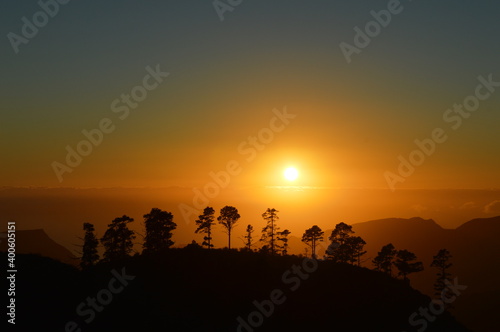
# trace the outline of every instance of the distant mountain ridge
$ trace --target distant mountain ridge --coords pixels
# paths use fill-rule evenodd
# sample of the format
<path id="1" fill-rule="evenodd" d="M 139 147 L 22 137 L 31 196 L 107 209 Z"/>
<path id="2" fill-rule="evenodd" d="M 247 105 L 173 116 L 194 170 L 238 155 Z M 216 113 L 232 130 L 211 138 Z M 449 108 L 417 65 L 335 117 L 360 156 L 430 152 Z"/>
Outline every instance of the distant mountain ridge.
<path id="1" fill-rule="evenodd" d="M 352 224 L 355 235 L 362 237 L 367 243 L 365 247 L 367 253 L 364 257 L 363 267 L 373 268 L 371 261 L 385 244 L 391 243 L 398 249 L 406 249 L 415 253 L 419 261 L 424 263 L 424 271 L 410 275 L 411 283 L 413 287 L 430 296 L 434 293 L 432 286 L 435 280 L 437 269 L 429 267 L 434 257 L 440 249 L 446 249 L 451 252 L 453 265 L 450 270 L 452 277 L 457 277 L 460 284 L 469 286 L 455 304 L 458 317 L 475 331 L 485 331 L 490 332 L 497 323 L 494 316 L 489 314 L 491 307 L 500 308 L 500 298 L 494 295 L 500 293 L 500 245 L 499 237 L 500 233 L 500 216 L 495 217 L 473 219 L 454 229 L 444 229 L 432 219 L 425 219 L 417 217 L 407 219 L 401 218 L 387 218 Z M 293 252 L 304 252 L 304 245 L 298 237 L 294 237 L 289 241 L 294 246 Z M 325 230 L 323 246 L 318 251 L 318 257 L 322 257 L 332 229 Z M 479 314 L 468 309 L 474 305 L 483 307 Z"/>
<path id="2" fill-rule="evenodd" d="M 475 230 L 479 227 L 483 227 L 488 229 L 486 230 L 490 230 L 499 231 L 500 229 L 500 216 L 495 216 L 497 217 L 485 218 L 479 218 L 473 219 L 467 222 L 456 228 L 457 231 L 462 232 L 474 231 Z"/>
<path id="3" fill-rule="evenodd" d="M 59 244 L 50 238 L 43 229 L 35 229 L 33 230 L 16 230 L 16 254 L 36 254 L 55 259 L 61 262 L 71 265 L 78 265 L 78 259 L 65 247 Z M 0 252 L 6 252 L 8 249 L 8 244 L 6 240 L 2 239 L 0 243 Z M 1 234 L 6 234 L 6 232 L 2 232 Z"/>
<path id="4" fill-rule="evenodd" d="M 451 272 L 475 283 L 477 274 L 471 268 L 489 271 L 487 282 L 483 278 L 476 292 L 495 290 L 500 288 L 493 282 L 495 277 L 500 277 L 500 243 L 497 239 L 500 234 L 500 216 L 489 218 L 479 218 L 471 220 L 454 229 L 444 229 L 432 219 L 426 219 L 415 217 L 407 219 L 401 218 L 390 218 L 374 220 L 352 224 L 352 228 L 356 235 L 362 237 L 367 243 L 364 249 L 368 251 L 364 258 L 364 266 L 372 268 L 371 261 L 385 244 L 391 243 L 398 249 L 406 249 L 412 251 L 417 255 L 418 259 L 423 261 L 426 269 L 421 273 L 415 274 L 412 279 L 414 286 L 427 293 L 431 292 L 432 281 L 434 277 L 434 270 L 429 267 L 433 257 L 439 250 L 444 248 L 449 250 L 453 256 L 454 267 Z M 292 236 L 290 240 L 291 249 L 292 253 L 304 253 L 305 244 L 301 242 L 298 236 Z M 328 243 L 328 239 L 333 229 L 325 229 L 324 240 L 317 256 L 321 258 Z"/>

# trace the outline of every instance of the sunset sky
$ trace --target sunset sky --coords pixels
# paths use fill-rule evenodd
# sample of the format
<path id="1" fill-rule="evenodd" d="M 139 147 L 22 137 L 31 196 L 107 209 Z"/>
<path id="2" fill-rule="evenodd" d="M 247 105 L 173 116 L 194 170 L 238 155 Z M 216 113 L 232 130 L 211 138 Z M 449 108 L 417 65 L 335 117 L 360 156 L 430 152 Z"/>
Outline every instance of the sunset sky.
<path id="1" fill-rule="evenodd" d="M 229 186 L 221 191 L 221 196 L 238 189 L 242 204 L 251 204 L 264 188 L 290 185 L 317 189 L 313 197 L 296 199 L 301 202 L 314 200 L 327 204 L 333 197 L 321 194 L 321 189 L 389 189 L 386 171 L 397 174 L 400 154 L 406 159 L 417 147 L 414 141 L 430 138 L 434 129 L 441 128 L 447 138 L 403 183 L 396 184 L 396 190 L 421 189 L 500 189 L 499 123 L 500 119 L 500 86 L 496 88 L 456 130 L 442 118 L 446 111 L 475 93 L 481 76 L 500 83 L 499 1 L 401 1 L 399 13 L 348 63 L 339 45 L 343 42 L 354 45 L 355 27 L 363 28 L 375 18 L 369 13 L 387 9 L 389 1 L 243 1 L 220 19 L 211 1 L 72 1 L 59 7 L 59 12 L 15 53 L 7 36 L 11 32 L 21 36 L 24 15 L 29 21 L 40 8 L 36 1 L 8 1 L 1 3 L 1 31 L 4 36 L 1 49 L 2 99 L 0 187 L 100 188 L 119 187 L 180 188 L 189 192 L 182 201 L 169 196 L 169 202 L 191 204 L 192 188 L 202 188 L 212 180 L 210 173 L 225 170 L 229 161 L 238 163 L 238 175 L 231 175 Z M 111 120 L 115 131 L 103 135 L 102 143 L 59 181 L 52 163 L 65 163 L 67 145 L 74 149 L 85 137 L 81 131 L 95 129 L 106 118 Z M 142 84 L 148 68 L 170 73 L 123 119 L 113 110 L 112 103 Z M 269 139 L 270 120 L 286 111 L 290 116 Z M 249 151 L 251 138 L 260 134 L 268 141 L 254 154 Z M 477 195 L 453 204 L 474 203 L 481 209 L 496 198 L 498 191 L 479 205 Z M 301 173 L 295 182 L 286 181 L 281 173 L 291 165 Z M 288 198 L 267 192 L 266 200 L 291 203 Z M 395 215 L 388 204 L 372 216 Z M 266 204 L 254 215 L 259 218 Z"/>

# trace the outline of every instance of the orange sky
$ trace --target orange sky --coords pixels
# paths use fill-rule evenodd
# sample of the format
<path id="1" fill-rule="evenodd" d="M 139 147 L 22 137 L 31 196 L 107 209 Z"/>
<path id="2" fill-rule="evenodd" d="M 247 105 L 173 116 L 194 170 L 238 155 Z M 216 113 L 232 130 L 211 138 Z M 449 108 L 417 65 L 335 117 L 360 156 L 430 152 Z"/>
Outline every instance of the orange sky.
<path id="1" fill-rule="evenodd" d="M 500 78 L 498 34 L 497 2 L 479 6 L 465 1 L 454 7 L 452 16 L 448 5 L 415 1 L 348 63 L 339 46 L 343 42 L 354 42 L 354 27 L 364 25 L 377 5 L 368 1 L 352 3 L 320 2 L 310 6 L 302 2 L 257 2 L 240 7 L 221 22 L 209 2 L 194 10 L 184 2 L 146 3 L 129 1 L 121 3 L 119 16 L 113 4 L 89 3 L 70 6 L 17 53 L 7 46 L 1 50 L 3 80 L 0 131 L 0 188 L 123 188 L 117 191 L 62 194 L 43 189 L 19 197 L 5 189 L 2 205 L 7 216 L 33 227 L 60 227 L 56 232 L 78 233 L 81 222 L 95 220 L 101 227 L 120 214 L 129 213 L 138 220 L 154 206 L 174 212 L 178 221 L 185 219 L 178 205 L 195 206 L 196 190 L 213 196 L 206 202 L 218 209 L 230 203 L 244 210 L 245 224 L 256 220 L 267 207 L 276 207 L 297 231 L 315 222 L 327 226 L 338 221 L 357 222 L 376 218 L 421 216 L 435 219 L 446 227 L 454 227 L 470 217 L 486 215 L 486 206 L 500 199 L 500 163 L 498 125 L 500 118 Z M 37 9 L 37 3 L 12 2 L 4 13 L 5 31 L 20 31 L 19 18 Z M 142 195 L 142 204 L 127 212 L 132 196 L 127 188 L 150 188 L 151 192 Z M 291 184 L 283 178 L 283 170 L 292 164 L 301 172 L 299 178 Z M 289 185 L 310 188 L 297 193 L 267 187 Z M 101 210 L 88 207 L 106 203 Z M 220 186 L 211 174 L 219 174 Z M 118 196 L 100 200 L 112 192 Z M 51 209 L 42 207 L 49 200 Z"/>

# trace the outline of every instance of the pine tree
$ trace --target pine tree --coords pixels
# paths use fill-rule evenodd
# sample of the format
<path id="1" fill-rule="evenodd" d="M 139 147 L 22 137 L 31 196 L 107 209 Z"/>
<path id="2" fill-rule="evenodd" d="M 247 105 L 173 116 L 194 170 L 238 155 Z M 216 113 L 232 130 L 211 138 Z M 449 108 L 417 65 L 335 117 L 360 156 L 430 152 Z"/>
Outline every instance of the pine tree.
<path id="1" fill-rule="evenodd" d="M 261 215 L 266 222 L 266 226 L 262 230 L 262 234 L 261 241 L 265 243 L 269 249 L 271 254 L 274 255 L 276 252 L 276 246 L 277 234 L 280 228 L 275 224 L 279 218 L 277 214 L 279 211 L 273 208 L 269 208 Z"/>
<path id="2" fill-rule="evenodd" d="M 240 216 L 237 209 L 235 207 L 229 206 L 224 206 L 220 211 L 220 215 L 217 219 L 221 225 L 225 228 L 225 231 L 228 235 L 228 248 L 231 249 L 231 234 L 232 230 L 236 225 L 237 221 L 239 220 Z"/>
<path id="3" fill-rule="evenodd" d="M 342 263 L 348 263 L 350 260 L 352 255 L 349 244 L 346 244 L 347 240 L 354 232 L 352 230 L 352 226 L 342 222 L 337 224 L 334 230 L 333 230 L 329 239 L 331 242 L 326 252 L 327 258 L 335 262 Z"/>
<path id="4" fill-rule="evenodd" d="M 212 207 L 205 207 L 203 214 L 199 216 L 197 220 L 195 221 L 198 226 L 195 232 L 196 233 L 200 232 L 206 234 L 203 239 L 202 246 L 205 246 L 209 249 L 213 248 L 211 233 L 212 232 L 212 228 L 215 224 L 215 215 L 214 217 L 215 212 Z"/>
<path id="5" fill-rule="evenodd" d="M 114 219 L 111 224 L 108 224 L 108 228 L 101 240 L 101 242 L 105 248 L 104 257 L 104 261 L 111 261 L 128 257 L 133 247 L 133 241 L 135 238 L 134 232 L 128 228 L 128 223 L 133 222 L 134 219 L 124 215 L 124 216 Z"/>
<path id="6" fill-rule="evenodd" d="M 175 243 L 171 240 L 172 236 L 172 231 L 176 229 L 177 225 L 173 221 L 173 217 L 172 213 L 157 208 L 153 208 L 150 213 L 143 216 L 146 233 L 145 239 L 143 244 L 144 252 L 147 253 L 160 251 L 171 247 Z"/>
<path id="7" fill-rule="evenodd" d="M 354 236 L 347 238 L 345 243 L 344 245 L 348 248 L 349 254 L 349 261 L 352 265 L 357 264 L 357 266 L 361 266 L 361 256 L 362 256 L 368 252 L 363 250 L 366 243 L 361 237 L 357 236 Z"/>
<path id="8" fill-rule="evenodd" d="M 396 262 L 395 260 L 394 265 L 398 268 L 399 272 L 399 276 L 401 276 L 405 282 L 409 280 L 407 276 L 412 273 L 419 272 L 423 270 L 423 262 L 416 262 L 417 258 L 415 254 L 407 250 L 399 250 L 396 257 Z"/>
<path id="9" fill-rule="evenodd" d="M 316 225 L 315 225 L 305 231 L 302 237 L 302 242 L 306 243 L 311 249 L 312 253 L 312 258 L 316 260 L 316 247 L 318 242 L 323 241 L 323 237 L 324 233 L 321 229 L 321 228 Z"/>
<path id="10" fill-rule="evenodd" d="M 430 267 L 436 267 L 438 270 L 437 277 L 436 281 L 434 285 L 435 295 L 440 296 L 438 297 L 446 296 L 447 298 L 451 296 L 451 294 L 447 294 L 445 290 L 448 289 L 446 284 L 446 280 L 448 280 L 451 275 L 448 271 L 449 268 L 453 266 L 450 260 L 452 257 L 449 251 L 445 249 L 440 249 L 437 255 L 433 256 L 433 260 Z"/>
<path id="11" fill-rule="evenodd" d="M 81 268 L 84 269 L 94 265 L 99 260 L 99 256 L 97 248 L 99 243 L 97 238 L 94 233 L 95 232 L 94 225 L 90 223 L 83 223 L 83 229 L 85 232 L 83 247 L 81 260 L 80 265 Z"/>
<path id="12" fill-rule="evenodd" d="M 381 251 L 377 253 L 379 254 L 371 261 L 375 266 L 375 270 L 385 273 L 392 276 L 392 267 L 395 258 L 397 254 L 397 251 L 391 243 L 382 247 Z"/>
<path id="13" fill-rule="evenodd" d="M 288 236 L 289 236 L 291 232 L 287 229 L 277 233 L 277 240 L 281 242 L 283 244 L 277 246 L 279 247 L 277 248 L 281 249 L 281 252 L 283 256 L 284 256 L 288 254 Z"/>
<path id="14" fill-rule="evenodd" d="M 253 238 L 252 234 L 254 231 L 254 230 L 253 226 L 249 224 L 247 227 L 246 231 L 246 235 L 244 236 L 245 242 L 245 249 L 249 251 L 252 251 L 253 242 Z"/>

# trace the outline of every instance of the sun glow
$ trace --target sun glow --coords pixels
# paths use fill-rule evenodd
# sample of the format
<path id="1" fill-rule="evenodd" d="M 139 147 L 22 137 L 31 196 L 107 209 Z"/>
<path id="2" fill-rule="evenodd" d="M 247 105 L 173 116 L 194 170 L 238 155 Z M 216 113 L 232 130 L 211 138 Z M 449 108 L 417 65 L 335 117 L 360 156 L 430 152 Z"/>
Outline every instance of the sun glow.
<path id="1" fill-rule="evenodd" d="M 284 174 L 285 179 L 289 181 L 294 181 L 298 178 L 299 174 L 298 170 L 296 168 L 292 167 L 289 167 L 285 169 Z"/>

